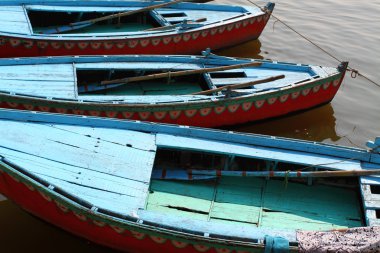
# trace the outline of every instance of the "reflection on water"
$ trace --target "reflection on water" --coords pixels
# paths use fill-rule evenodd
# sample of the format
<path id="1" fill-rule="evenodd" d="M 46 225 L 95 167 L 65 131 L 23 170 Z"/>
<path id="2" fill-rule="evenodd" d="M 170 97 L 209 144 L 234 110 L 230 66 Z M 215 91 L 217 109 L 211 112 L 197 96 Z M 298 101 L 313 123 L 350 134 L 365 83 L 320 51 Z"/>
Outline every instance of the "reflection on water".
<path id="1" fill-rule="evenodd" d="M 277 119 L 265 121 L 254 124 L 247 124 L 233 128 L 236 131 L 249 132 L 253 133 L 271 135 L 315 141 L 337 142 L 341 137 L 337 135 L 336 128 L 336 121 L 333 108 L 330 103 L 328 104 L 308 111 Z"/>
<path id="2" fill-rule="evenodd" d="M 257 123 L 249 123 L 234 127 L 228 127 L 229 130 L 239 131 L 253 133 L 271 135 L 308 140 L 315 141 L 337 142 L 342 137 L 339 137 L 336 131 L 336 120 L 334 116 L 334 110 L 331 104 L 329 104 L 301 113 L 297 113 L 293 115 L 271 120 L 267 120 Z M 266 52 L 262 52 L 261 49 L 262 44 L 259 39 L 236 46 L 215 52 L 218 54 L 228 56 L 256 58 L 261 59 L 268 56 Z"/>
<path id="3" fill-rule="evenodd" d="M 76 237 L 34 217 L 22 210 L 11 202 L 7 200 L 5 201 L 0 201 L 0 243 L 1 241 L 0 252 L 8 253 L 13 252 L 23 252 L 27 251 L 36 252 L 53 252 L 57 253 L 78 252 L 85 253 L 116 252 L 91 243 L 83 239 Z"/>
<path id="4" fill-rule="evenodd" d="M 262 56 L 261 47 L 261 43 L 259 39 L 258 40 L 250 41 L 240 45 L 221 50 L 219 50 L 215 52 L 216 54 L 221 55 L 233 57 L 237 57 L 252 58 L 263 59 L 264 57 Z"/>

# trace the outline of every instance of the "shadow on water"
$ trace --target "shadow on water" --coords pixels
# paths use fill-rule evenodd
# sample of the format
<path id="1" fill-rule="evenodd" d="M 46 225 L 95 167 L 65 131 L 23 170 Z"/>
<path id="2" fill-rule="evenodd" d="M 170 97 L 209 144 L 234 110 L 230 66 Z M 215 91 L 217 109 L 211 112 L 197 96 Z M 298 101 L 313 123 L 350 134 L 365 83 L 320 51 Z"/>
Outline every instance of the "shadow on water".
<path id="1" fill-rule="evenodd" d="M 117 252 L 101 246 L 93 244 L 83 239 L 70 234 L 31 215 L 21 209 L 1 195 L 0 196 L 0 207 L 1 211 L 0 220 L 0 240 L 1 244 L 0 251 L 5 253 L 12 252 L 23 252 L 27 251 L 38 252 L 48 252 L 65 253 L 69 252 L 94 253 L 106 252 L 113 253 Z"/>
<path id="2" fill-rule="evenodd" d="M 312 109 L 305 112 L 297 113 L 292 115 L 270 120 L 268 120 L 256 123 L 251 123 L 229 128 L 229 130 L 270 135 L 314 141 L 328 141 L 335 142 L 342 138 L 336 133 L 336 119 L 334 115 L 334 110 L 331 104 L 328 104 L 323 106 Z"/>
<path id="3" fill-rule="evenodd" d="M 262 45 L 259 39 L 255 40 L 253 40 L 236 46 L 221 50 L 218 50 L 214 52 L 215 54 L 220 55 L 232 57 L 237 57 L 252 58 L 263 59 L 264 57 L 260 55 L 267 53 L 261 51 L 261 47 Z"/>

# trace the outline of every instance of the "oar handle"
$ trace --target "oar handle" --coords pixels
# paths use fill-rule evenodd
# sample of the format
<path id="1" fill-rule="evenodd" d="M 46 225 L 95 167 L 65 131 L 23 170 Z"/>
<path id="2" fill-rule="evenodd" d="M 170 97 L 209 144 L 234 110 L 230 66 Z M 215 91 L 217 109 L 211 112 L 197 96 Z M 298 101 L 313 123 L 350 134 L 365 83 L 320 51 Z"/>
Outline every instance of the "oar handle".
<path id="1" fill-rule="evenodd" d="M 113 14 L 107 16 L 96 18 L 78 22 L 73 23 L 69 24 L 72 26 L 76 26 L 84 24 L 92 23 L 96 23 L 102 21 L 111 19 L 116 18 L 132 15 L 138 13 L 152 10 L 158 8 L 164 7 L 182 2 L 186 1 L 184 0 L 176 0 L 168 2 L 144 7 L 140 9 L 129 11 Z"/>
<path id="2" fill-rule="evenodd" d="M 380 167 L 379 169 L 367 170 L 359 170 L 337 171 L 237 171 L 215 170 L 187 170 L 187 174 L 197 175 L 218 176 L 241 177 L 274 177 L 305 178 L 310 178 L 308 177 L 317 178 L 342 177 L 356 177 L 361 176 L 380 175 Z"/>
<path id="3" fill-rule="evenodd" d="M 189 75 L 194 74 L 198 74 L 202 73 L 220 71 L 234 69 L 248 67 L 259 66 L 262 64 L 259 62 L 248 62 L 250 63 L 237 64 L 225 66 L 218 67 L 206 68 L 192 70 L 188 70 L 162 73 L 143 76 L 132 77 L 112 80 L 106 81 L 102 81 L 101 84 L 102 85 L 120 83 L 127 83 L 141 81 L 157 79 L 162 78 L 173 77 Z"/>
<path id="4" fill-rule="evenodd" d="M 274 76 L 262 79 L 249 82 L 236 84 L 223 86 L 218 88 L 207 90 L 199 92 L 193 93 L 190 95 L 205 95 L 220 91 L 227 89 L 234 89 L 243 88 L 259 84 L 270 82 L 280 79 L 282 79 L 286 76 L 284 75 L 276 75 L 278 76 Z"/>
<path id="5" fill-rule="evenodd" d="M 150 28 L 143 31 L 149 31 L 166 30 L 172 28 L 177 27 L 181 25 L 181 23 L 177 23 L 177 24 L 165 26 L 159 27 Z M 194 24 L 207 21 L 207 18 L 202 18 L 192 21 L 188 21 L 188 24 Z"/>

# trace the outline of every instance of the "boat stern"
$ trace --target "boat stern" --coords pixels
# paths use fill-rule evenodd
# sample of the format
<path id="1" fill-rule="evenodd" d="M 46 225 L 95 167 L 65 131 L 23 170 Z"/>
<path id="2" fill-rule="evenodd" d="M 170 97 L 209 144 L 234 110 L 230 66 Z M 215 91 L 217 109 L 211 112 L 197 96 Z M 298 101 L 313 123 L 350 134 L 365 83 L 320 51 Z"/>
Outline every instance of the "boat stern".
<path id="1" fill-rule="evenodd" d="M 338 71 L 342 73 L 346 71 L 348 67 L 349 62 L 348 61 L 345 61 L 341 62 L 338 66 Z"/>

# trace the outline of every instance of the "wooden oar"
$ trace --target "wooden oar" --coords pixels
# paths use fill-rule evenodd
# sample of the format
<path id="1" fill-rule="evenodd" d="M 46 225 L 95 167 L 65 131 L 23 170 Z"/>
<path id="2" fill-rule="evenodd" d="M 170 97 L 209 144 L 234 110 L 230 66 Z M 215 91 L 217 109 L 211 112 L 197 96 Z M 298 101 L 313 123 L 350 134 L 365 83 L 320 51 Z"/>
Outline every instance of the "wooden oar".
<path id="1" fill-rule="evenodd" d="M 176 0 L 159 4 L 158 4 L 145 7 L 135 10 L 118 13 L 109 15 L 102 17 L 71 23 L 67 25 L 62 26 L 53 28 L 50 28 L 46 30 L 41 32 L 41 33 L 46 34 L 53 34 L 61 32 L 65 32 L 80 29 L 86 27 L 87 27 L 98 22 L 116 18 L 119 18 L 143 12 L 152 10 L 158 8 L 164 7 L 175 4 L 185 1 L 186 0 Z"/>
<path id="2" fill-rule="evenodd" d="M 150 28 L 143 31 L 157 31 L 170 29 L 173 28 L 178 27 L 183 23 L 179 23 L 175 24 L 166 26 Z M 202 18 L 192 21 L 188 21 L 187 24 L 198 24 L 198 23 L 207 21 L 207 18 Z"/>
<path id="3" fill-rule="evenodd" d="M 259 84 L 273 81 L 284 78 L 286 76 L 284 75 L 276 75 L 278 76 L 274 76 L 266 78 L 253 81 L 249 82 L 241 83 L 230 85 L 223 86 L 218 88 L 207 90 L 199 92 L 193 93 L 190 95 L 205 95 L 220 91 L 225 90 L 231 90 L 241 88 L 243 88 Z"/>
<path id="4" fill-rule="evenodd" d="M 240 68 L 256 66 L 260 66 L 262 64 L 259 62 L 250 62 L 248 63 L 238 64 L 226 66 L 217 67 L 209 68 L 205 68 L 192 70 L 188 70 L 172 72 L 168 72 L 156 74 L 141 76 L 125 78 L 105 81 L 103 81 L 99 84 L 103 85 L 121 83 L 127 83 L 141 81 L 173 77 L 182 76 L 194 74 L 198 74 L 202 73 L 220 71 Z"/>
<path id="5" fill-rule="evenodd" d="M 360 170 L 338 171 L 314 171 L 310 172 L 298 171 L 235 171 L 213 170 L 187 170 L 187 173 L 191 175 L 219 176 L 244 177 L 276 177 L 303 178 L 307 178 L 311 177 L 316 178 L 341 177 L 354 177 L 361 176 L 380 175 L 380 168 L 373 170 Z"/>

